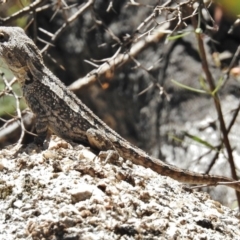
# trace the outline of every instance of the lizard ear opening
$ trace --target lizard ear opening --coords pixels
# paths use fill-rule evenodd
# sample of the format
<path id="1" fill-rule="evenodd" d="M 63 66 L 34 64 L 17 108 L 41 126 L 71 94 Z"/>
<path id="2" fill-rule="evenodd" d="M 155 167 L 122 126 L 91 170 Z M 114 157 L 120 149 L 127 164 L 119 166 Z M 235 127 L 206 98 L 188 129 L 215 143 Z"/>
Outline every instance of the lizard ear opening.
<path id="1" fill-rule="evenodd" d="M 6 33 L 0 32 L 0 41 L 1 43 L 5 42 L 9 39 L 9 35 Z"/>

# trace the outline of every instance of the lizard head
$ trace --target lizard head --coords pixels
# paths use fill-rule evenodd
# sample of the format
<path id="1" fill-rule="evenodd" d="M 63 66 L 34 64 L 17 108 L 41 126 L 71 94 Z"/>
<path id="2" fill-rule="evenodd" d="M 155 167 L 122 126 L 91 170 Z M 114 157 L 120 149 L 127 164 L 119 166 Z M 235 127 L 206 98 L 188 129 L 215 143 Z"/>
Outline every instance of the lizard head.
<path id="1" fill-rule="evenodd" d="M 30 70 L 30 63 L 36 66 L 40 66 L 44 64 L 43 63 L 42 57 L 40 52 L 32 40 L 25 34 L 24 30 L 18 27 L 0 27 L 0 56 L 10 69 L 13 73 L 19 80 L 21 83 L 27 79 L 25 77 Z"/>

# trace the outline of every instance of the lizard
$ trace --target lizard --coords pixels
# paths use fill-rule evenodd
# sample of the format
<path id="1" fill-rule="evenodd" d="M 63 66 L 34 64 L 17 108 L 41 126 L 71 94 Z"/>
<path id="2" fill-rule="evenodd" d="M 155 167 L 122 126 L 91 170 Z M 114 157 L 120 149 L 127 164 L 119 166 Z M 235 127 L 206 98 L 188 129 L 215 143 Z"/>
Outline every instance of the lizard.
<path id="1" fill-rule="evenodd" d="M 40 145 L 46 140 L 49 130 L 63 139 L 67 141 L 74 141 L 84 143 L 100 151 L 116 151 L 123 159 L 127 159 L 138 165 L 151 169 L 161 175 L 170 177 L 180 182 L 191 184 L 199 184 L 216 185 L 220 182 L 224 182 L 224 185 L 231 187 L 240 192 L 240 184 L 233 179 L 226 177 L 214 175 L 203 174 L 182 169 L 166 163 L 156 158 L 150 156 L 145 152 L 139 148 L 133 145 L 122 137 L 108 126 L 99 118 L 72 92 L 45 66 L 42 55 L 33 41 L 27 36 L 22 28 L 16 27 L 8 27 L 0 26 L 0 56 L 19 81 L 25 99 L 27 104 L 36 116 L 36 128 L 37 136 L 34 142 Z"/>

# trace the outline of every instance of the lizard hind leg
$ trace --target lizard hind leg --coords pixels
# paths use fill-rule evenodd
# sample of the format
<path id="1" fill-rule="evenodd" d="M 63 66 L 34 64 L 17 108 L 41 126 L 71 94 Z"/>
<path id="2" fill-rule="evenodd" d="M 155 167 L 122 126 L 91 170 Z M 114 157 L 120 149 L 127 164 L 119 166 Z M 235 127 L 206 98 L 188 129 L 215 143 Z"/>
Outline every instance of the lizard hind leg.
<path id="1" fill-rule="evenodd" d="M 90 145 L 92 147 L 101 151 L 99 154 L 99 157 L 105 159 L 105 162 L 115 162 L 119 159 L 119 155 L 117 151 L 112 143 L 108 138 L 104 132 L 91 128 L 86 131 L 87 138 Z"/>
<path id="2" fill-rule="evenodd" d="M 114 147 L 113 145 L 104 132 L 91 128 L 86 131 L 87 138 L 90 145 L 92 147 L 101 151 L 102 150 L 104 151 L 112 149 L 113 151 Z"/>

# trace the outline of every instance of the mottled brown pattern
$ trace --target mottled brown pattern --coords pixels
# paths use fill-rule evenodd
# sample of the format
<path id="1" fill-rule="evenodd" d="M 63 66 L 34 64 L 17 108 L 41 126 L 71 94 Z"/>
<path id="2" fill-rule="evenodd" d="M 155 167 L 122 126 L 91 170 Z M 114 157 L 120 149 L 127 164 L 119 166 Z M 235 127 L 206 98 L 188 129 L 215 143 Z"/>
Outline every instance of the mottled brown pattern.
<path id="1" fill-rule="evenodd" d="M 110 128 L 88 109 L 73 93 L 68 90 L 56 76 L 51 73 L 49 69 L 45 66 L 40 52 L 31 39 L 29 39 L 22 29 L 17 27 L 0 27 L 0 55 L 18 79 L 21 84 L 23 90 L 23 94 L 29 106 L 36 115 L 37 121 L 36 128 L 38 135 L 36 142 L 42 144 L 46 137 L 49 128 L 57 135 L 67 140 L 71 140 L 85 143 L 100 150 L 116 150 L 121 157 L 131 160 L 134 163 L 151 169 L 162 175 L 170 177 L 179 181 L 195 184 L 215 184 L 219 182 L 232 182 L 233 179 L 219 176 L 199 174 L 185 170 L 166 164 L 160 160 L 149 156 L 143 151 L 129 143 Z M 236 183 L 227 185 L 239 191 L 240 191 L 240 184 Z"/>

